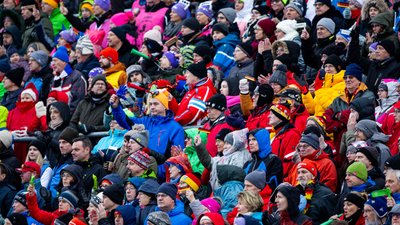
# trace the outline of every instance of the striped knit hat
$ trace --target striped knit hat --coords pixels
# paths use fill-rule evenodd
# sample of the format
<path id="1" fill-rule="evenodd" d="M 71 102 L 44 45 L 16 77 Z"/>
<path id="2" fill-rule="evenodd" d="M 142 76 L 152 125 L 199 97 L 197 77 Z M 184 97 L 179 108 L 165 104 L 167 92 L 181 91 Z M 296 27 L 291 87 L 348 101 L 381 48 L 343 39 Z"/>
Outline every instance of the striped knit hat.
<path id="1" fill-rule="evenodd" d="M 133 162 L 143 169 L 146 170 L 149 168 L 150 160 L 150 156 L 146 153 L 140 150 L 135 152 L 128 157 L 128 161 L 129 160 Z"/>

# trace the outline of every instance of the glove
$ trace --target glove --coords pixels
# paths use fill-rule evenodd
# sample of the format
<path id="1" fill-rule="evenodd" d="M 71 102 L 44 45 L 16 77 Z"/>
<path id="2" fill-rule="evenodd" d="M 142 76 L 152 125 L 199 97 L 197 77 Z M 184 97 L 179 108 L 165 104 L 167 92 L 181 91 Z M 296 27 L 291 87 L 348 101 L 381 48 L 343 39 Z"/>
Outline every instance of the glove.
<path id="1" fill-rule="evenodd" d="M 46 107 L 45 109 L 44 105 L 42 101 L 40 101 L 35 104 L 36 115 L 38 119 L 39 117 L 39 120 L 42 116 L 46 116 Z"/>
<path id="2" fill-rule="evenodd" d="M 249 92 L 249 81 L 248 83 L 247 79 L 241 79 L 239 83 L 239 89 L 241 94 L 248 94 Z"/>
<path id="3" fill-rule="evenodd" d="M 78 128 L 78 132 L 85 134 L 87 134 L 93 131 L 94 131 L 94 127 L 89 125 L 83 124 L 79 124 Z"/>
<path id="4" fill-rule="evenodd" d="M 351 19 L 351 12 L 350 8 L 346 8 L 343 12 L 343 15 L 344 19 L 348 19 L 346 20 Z"/>
<path id="5" fill-rule="evenodd" d="M 350 34 L 352 40 L 355 40 L 359 38 L 359 34 L 358 29 L 353 29 Z"/>

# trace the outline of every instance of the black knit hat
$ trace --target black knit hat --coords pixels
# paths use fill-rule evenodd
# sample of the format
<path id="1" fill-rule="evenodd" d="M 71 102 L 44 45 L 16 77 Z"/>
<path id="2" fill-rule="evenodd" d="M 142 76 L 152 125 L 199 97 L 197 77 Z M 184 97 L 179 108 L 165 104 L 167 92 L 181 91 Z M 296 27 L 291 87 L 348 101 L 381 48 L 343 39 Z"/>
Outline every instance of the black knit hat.
<path id="1" fill-rule="evenodd" d="M 268 11 L 268 7 L 267 6 L 259 5 L 254 5 L 253 9 L 251 10 L 256 10 L 262 15 L 267 15 Z"/>
<path id="2" fill-rule="evenodd" d="M 206 64 L 210 63 L 214 57 L 215 53 L 208 45 L 199 45 L 201 46 L 197 46 L 193 51 L 193 53 L 195 53 L 202 57 Z"/>
<path id="3" fill-rule="evenodd" d="M 231 132 L 232 132 L 232 130 L 227 128 L 224 128 L 220 130 L 217 134 L 215 138 L 216 139 L 224 141 L 222 140 L 224 140 L 226 135 Z"/>
<path id="4" fill-rule="evenodd" d="M 95 85 L 96 82 L 100 80 L 101 82 L 102 80 L 107 88 L 107 85 L 108 83 L 105 76 L 103 75 L 98 75 L 94 77 L 93 78 L 91 84 L 92 85 L 91 88 Z"/>
<path id="5" fill-rule="evenodd" d="M 316 150 L 319 150 L 320 146 L 319 142 L 319 138 L 316 134 L 312 133 L 308 133 L 308 134 L 302 136 L 299 142 L 300 143 L 305 143 L 309 145 Z"/>
<path id="6" fill-rule="evenodd" d="M 145 39 L 143 43 L 147 48 L 150 53 L 161 53 L 163 49 L 163 45 L 162 47 L 157 41 L 150 39 Z"/>
<path id="7" fill-rule="evenodd" d="M 378 166 L 378 160 L 379 154 L 378 150 L 374 147 L 370 146 L 366 146 L 364 147 L 358 148 L 357 152 L 359 152 L 365 155 L 374 167 Z"/>
<path id="8" fill-rule="evenodd" d="M 31 146 L 33 146 L 37 148 L 41 154 L 43 158 L 45 157 L 46 149 L 47 146 L 46 145 L 43 141 L 38 140 L 34 140 L 30 142 L 28 148 Z"/>
<path id="9" fill-rule="evenodd" d="M 27 208 L 28 208 L 27 204 L 26 197 L 27 192 L 20 192 L 16 194 L 14 198 L 14 201 L 17 201 L 23 205 Z"/>
<path id="10" fill-rule="evenodd" d="M 299 103 L 302 103 L 302 100 L 300 91 L 294 88 L 287 88 L 280 93 L 275 96 L 280 97 L 284 97 L 289 98 Z"/>
<path id="11" fill-rule="evenodd" d="M 240 43 L 236 46 L 238 47 L 250 58 L 251 58 L 253 54 L 253 50 L 251 45 L 248 43 L 247 42 L 245 43 L 241 42 L 243 43 Z"/>
<path id="12" fill-rule="evenodd" d="M 207 77 L 207 71 L 205 62 L 200 62 L 196 63 L 193 63 L 186 69 L 190 72 L 195 76 L 199 78 L 200 79 Z"/>
<path id="13" fill-rule="evenodd" d="M 121 184 L 120 184 L 115 183 L 110 186 L 106 187 L 104 191 L 103 190 L 103 195 L 107 196 L 107 197 L 115 203 L 119 205 L 122 205 L 123 203 L 125 193 L 124 188 Z"/>
<path id="14" fill-rule="evenodd" d="M 10 80 L 16 85 L 19 87 L 21 86 L 22 80 L 25 72 L 24 68 L 18 67 L 18 68 L 10 70 L 6 73 L 5 72 L 5 77 L 6 77 Z"/>
<path id="15" fill-rule="evenodd" d="M 109 31 L 112 32 L 122 41 L 120 42 L 125 42 L 126 40 L 126 38 L 127 30 L 123 28 L 125 27 L 119 26 L 113 28 Z"/>
<path id="16" fill-rule="evenodd" d="M 325 62 L 325 66 L 326 64 L 330 64 L 334 66 L 337 72 L 341 71 L 343 67 L 343 62 L 337 55 L 333 54 L 328 56 Z"/>
<path id="17" fill-rule="evenodd" d="M 347 195 L 344 199 L 344 201 L 347 201 L 352 203 L 358 207 L 359 209 L 363 209 L 365 201 L 367 201 L 364 198 L 357 193 L 353 192 L 348 193 Z"/>
<path id="18" fill-rule="evenodd" d="M 216 23 L 218 24 L 214 24 L 212 28 L 213 33 L 214 31 L 218 31 L 222 33 L 226 36 L 229 34 L 229 30 L 227 26 L 225 24 L 221 23 Z"/>
<path id="19" fill-rule="evenodd" d="M 37 9 L 38 7 L 38 5 L 36 1 L 34 0 L 22 0 L 20 4 L 21 8 L 23 6 L 35 5 Z"/>
<path id="20" fill-rule="evenodd" d="M 201 27 L 201 25 L 199 23 L 195 18 L 191 17 L 192 18 L 188 18 L 183 21 L 182 26 L 184 26 L 192 30 L 196 33 L 200 31 Z"/>
<path id="21" fill-rule="evenodd" d="M 215 94 L 206 102 L 206 106 L 212 108 L 216 109 L 223 112 L 224 111 L 226 110 L 227 106 L 227 101 L 225 96 L 221 94 Z"/>
<path id="22" fill-rule="evenodd" d="M 174 200 L 176 200 L 177 190 L 177 188 L 175 184 L 169 183 L 162 183 L 158 189 L 157 193 L 163 193 L 167 195 L 173 199 Z"/>
<path id="23" fill-rule="evenodd" d="M 78 137 L 79 137 L 79 133 L 74 129 L 70 127 L 66 127 L 61 133 L 59 136 L 59 140 L 64 140 L 70 143 L 71 144 L 72 144 L 74 139 Z"/>
<path id="24" fill-rule="evenodd" d="M 400 170 L 400 155 L 398 154 L 396 155 L 391 157 L 386 160 L 385 165 L 386 167 L 391 168 L 395 170 Z"/>
<path id="25" fill-rule="evenodd" d="M 261 107 L 267 104 L 271 104 L 274 98 L 274 92 L 272 88 L 269 84 L 263 84 L 259 86 L 258 89 L 259 96 L 257 102 L 257 106 Z"/>
<path id="26" fill-rule="evenodd" d="M 392 41 L 389 39 L 385 39 L 381 41 L 376 45 L 379 45 L 383 47 L 389 54 L 390 56 L 394 56 L 395 54 L 395 47 L 393 41 Z"/>
<path id="27" fill-rule="evenodd" d="M 286 65 L 282 64 L 278 66 L 277 66 L 276 70 L 275 70 L 270 78 L 269 83 L 274 83 L 278 84 L 283 88 L 287 86 L 287 77 L 286 75 L 287 69 Z"/>

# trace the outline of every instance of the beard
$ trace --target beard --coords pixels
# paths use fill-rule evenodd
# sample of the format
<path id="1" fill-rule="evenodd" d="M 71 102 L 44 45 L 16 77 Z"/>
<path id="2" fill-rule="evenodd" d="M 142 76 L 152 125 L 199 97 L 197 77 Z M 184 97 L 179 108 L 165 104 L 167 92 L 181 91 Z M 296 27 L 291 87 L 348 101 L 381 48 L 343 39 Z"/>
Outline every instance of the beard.
<path id="1" fill-rule="evenodd" d="M 365 220 L 365 225 L 382 225 L 382 223 L 379 219 L 378 221 L 378 218 L 373 219 L 375 220 Z"/>
<path id="2" fill-rule="evenodd" d="M 107 69 L 111 67 L 111 63 L 107 62 L 109 63 L 105 63 L 99 62 L 100 63 L 100 67 L 104 69 Z"/>

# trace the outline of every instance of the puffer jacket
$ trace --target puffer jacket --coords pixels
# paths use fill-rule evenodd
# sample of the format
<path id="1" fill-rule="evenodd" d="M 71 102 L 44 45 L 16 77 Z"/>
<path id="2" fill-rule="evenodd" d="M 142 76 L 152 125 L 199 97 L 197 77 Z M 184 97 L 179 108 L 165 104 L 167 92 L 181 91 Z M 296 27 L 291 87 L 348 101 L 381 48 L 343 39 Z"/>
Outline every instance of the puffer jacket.
<path id="1" fill-rule="evenodd" d="M 126 69 L 125 65 L 120 62 L 119 62 L 113 66 L 107 69 L 106 69 L 104 73 L 106 77 L 108 83 L 110 83 L 114 89 L 118 89 L 121 85 L 126 84 L 127 79 L 127 75 L 125 71 Z"/>
<path id="2" fill-rule="evenodd" d="M 214 41 L 213 45 L 214 45 L 216 49 L 216 53 L 213 60 L 213 64 L 219 67 L 224 74 L 225 78 L 226 77 L 228 76 L 231 69 L 235 64 L 235 60 L 233 57 L 233 53 L 236 46 L 239 42 L 239 41 L 238 37 L 234 34 L 228 34 L 227 36 L 220 40 Z"/>
<path id="3" fill-rule="evenodd" d="M 102 150 L 106 150 L 110 148 L 110 147 L 114 147 L 118 149 L 122 147 L 124 138 L 124 136 L 127 131 L 125 130 L 113 129 L 115 130 L 109 130 L 109 135 L 100 139 L 97 144 L 93 147 L 92 154 L 96 154 L 98 151 Z"/>
<path id="4" fill-rule="evenodd" d="M 310 114 L 314 114 L 316 116 L 322 116 L 323 114 L 333 101 L 337 97 L 344 93 L 345 87 L 345 83 L 343 77 L 345 72 L 346 71 L 342 70 L 336 74 L 325 74 L 324 82 L 321 88 L 315 91 L 314 99 L 309 91 L 307 94 L 302 94 L 302 99 L 305 106 L 307 110 Z"/>
<path id="5" fill-rule="evenodd" d="M 269 136 L 269 132 L 265 129 L 259 129 L 254 135 L 258 143 L 259 148 L 258 152 L 251 153 L 252 159 L 245 163 L 243 167 L 244 171 L 248 174 L 256 170 L 264 170 L 266 174 L 266 181 L 269 187 L 273 190 L 282 182 L 283 178 L 283 170 L 282 161 L 274 154 L 272 152 Z"/>
<path id="6" fill-rule="evenodd" d="M 228 83 L 230 95 L 239 95 L 240 93 L 239 86 L 239 82 L 240 80 L 245 78 L 245 76 L 255 77 L 254 72 L 254 62 L 251 58 L 240 63 L 236 62 L 236 66 L 232 67 L 227 78 L 226 79 Z M 255 88 L 255 82 L 250 82 L 250 91 L 253 91 Z"/>
<path id="7" fill-rule="evenodd" d="M 222 112 L 221 116 L 214 121 L 213 122 L 209 121 L 205 124 L 203 128 L 210 131 L 210 132 L 207 137 L 206 149 L 208 150 L 209 154 L 213 157 L 217 155 L 216 136 L 222 129 L 226 128 L 232 130 L 234 130 L 234 128 L 227 124 L 226 119 L 225 121 L 225 116 Z"/>

